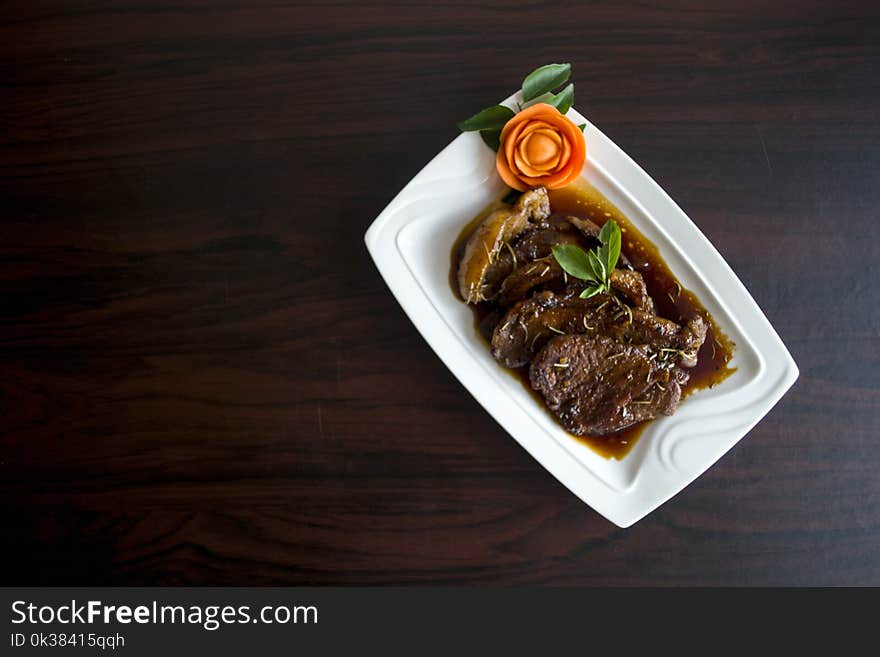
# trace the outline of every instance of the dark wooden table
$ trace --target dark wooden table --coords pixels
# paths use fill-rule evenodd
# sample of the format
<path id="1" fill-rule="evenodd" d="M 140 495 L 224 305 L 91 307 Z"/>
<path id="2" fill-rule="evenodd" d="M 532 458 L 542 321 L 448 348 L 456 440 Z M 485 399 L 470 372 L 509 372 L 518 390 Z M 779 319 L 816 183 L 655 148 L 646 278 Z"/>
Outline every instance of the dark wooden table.
<path id="1" fill-rule="evenodd" d="M 0 148 L 0 502 L 3 584 L 366 584 L 407 583 L 680 585 L 880 585 L 880 245 L 880 14 L 875 3 L 688 2 L 657 9 L 650 3 L 421 3 L 369 6 L 359 3 L 91 1 L 7 3 L 0 12 L 1 143 Z M 517 445 L 470 397 L 422 340 L 386 288 L 363 247 L 362 233 L 387 202 L 456 132 L 454 122 L 508 94 L 534 65 L 572 61 L 579 108 L 664 186 L 727 258 L 801 365 L 801 379 L 769 416 L 702 478 L 630 530 L 620 530 L 582 504 Z"/>

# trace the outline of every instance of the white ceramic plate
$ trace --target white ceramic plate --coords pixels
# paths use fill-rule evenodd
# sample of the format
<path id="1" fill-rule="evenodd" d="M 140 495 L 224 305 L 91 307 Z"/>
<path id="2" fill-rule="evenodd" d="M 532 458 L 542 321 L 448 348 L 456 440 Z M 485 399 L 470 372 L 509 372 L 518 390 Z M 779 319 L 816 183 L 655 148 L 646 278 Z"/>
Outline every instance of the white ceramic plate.
<path id="1" fill-rule="evenodd" d="M 573 108 L 567 115 L 577 124 L 584 123 L 589 156 L 581 175 L 617 206 L 648 239 L 654 243 L 682 285 L 694 292 L 736 346 L 732 364 L 738 370 L 717 387 L 692 393 L 672 416 L 652 420 L 631 452 L 621 461 L 605 459 L 565 433 L 548 411 L 492 358 L 485 342 L 475 331 L 471 309 L 453 295 L 449 282 L 449 253 L 463 226 L 506 189 L 495 170 L 494 154 L 476 133 L 462 134 L 438 154 L 379 215 L 365 235 L 366 245 L 385 281 L 417 329 L 466 389 L 532 456 L 585 503 L 622 528 L 633 524 L 684 488 L 738 442 L 781 398 L 799 376 L 797 366 L 764 314 L 723 258 L 673 200 L 625 153 Z M 510 107 L 516 96 L 505 101 Z"/>

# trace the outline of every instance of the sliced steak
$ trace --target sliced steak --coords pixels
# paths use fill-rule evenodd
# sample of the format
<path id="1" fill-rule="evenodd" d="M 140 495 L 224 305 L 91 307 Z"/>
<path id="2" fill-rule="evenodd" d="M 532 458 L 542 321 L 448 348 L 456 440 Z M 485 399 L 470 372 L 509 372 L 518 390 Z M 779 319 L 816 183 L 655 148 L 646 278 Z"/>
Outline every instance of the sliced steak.
<path id="1" fill-rule="evenodd" d="M 680 398 L 681 390 L 678 379 L 652 359 L 650 345 L 624 344 L 607 336 L 567 335 L 551 339 L 533 361 L 529 373 L 532 387 L 542 393 L 549 408 L 569 431 L 577 435 L 602 436 L 622 430 L 638 422 L 674 412 Z"/>
<path id="2" fill-rule="evenodd" d="M 491 339 L 491 354 L 503 365 L 514 368 L 524 366 L 554 336 L 562 334 L 605 335 L 625 344 L 648 345 L 659 362 L 671 366 L 693 367 L 696 363 L 696 354 L 705 337 L 706 325 L 702 318 L 696 317 L 684 327 L 638 308 L 631 308 L 610 295 L 602 294 L 584 300 L 578 297 L 581 286 L 571 285 L 562 294 L 544 290 L 512 306 L 498 322 Z"/>
<path id="3" fill-rule="evenodd" d="M 503 365 L 514 368 L 526 365 L 537 352 L 555 335 L 577 333 L 593 332 L 611 320 L 611 313 L 606 311 L 612 303 L 607 295 L 598 295 L 589 299 L 579 299 L 576 294 L 571 296 L 559 295 L 549 291 L 542 291 L 511 307 L 500 320 L 493 333 L 491 343 L 491 354 Z"/>

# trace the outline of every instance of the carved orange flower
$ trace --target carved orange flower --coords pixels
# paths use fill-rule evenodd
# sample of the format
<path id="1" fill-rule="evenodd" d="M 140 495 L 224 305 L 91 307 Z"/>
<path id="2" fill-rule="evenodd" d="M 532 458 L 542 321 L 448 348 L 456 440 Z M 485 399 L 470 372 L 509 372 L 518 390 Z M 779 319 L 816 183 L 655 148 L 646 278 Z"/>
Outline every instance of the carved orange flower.
<path id="1" fill-rule="evenodd" d="M 586 147 L 583 133 L 576 125 L 550 104 L 538 103 L 519 112 L 505 124 L 500 136 L 500 147 L 497 154 L 496 166 L 503 180 L 512 188 L 523 191 L 539 186 L 555 189 L 563 187 L 573 181 L 579 176 L 586 157 Z"/>

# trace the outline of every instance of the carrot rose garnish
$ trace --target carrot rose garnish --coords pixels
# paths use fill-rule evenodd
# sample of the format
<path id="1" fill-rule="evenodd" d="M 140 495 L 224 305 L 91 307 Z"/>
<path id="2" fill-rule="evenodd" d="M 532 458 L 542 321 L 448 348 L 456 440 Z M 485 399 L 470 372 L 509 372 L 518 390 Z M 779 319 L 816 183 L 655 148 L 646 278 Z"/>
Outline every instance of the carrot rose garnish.
<path id="1" fill-rule="evenodd" d="M 500 176 L 510 187 L 522 191 L 539 186 L 555 189 L 568 185 L 579 176 L 586 157 L 586 147 L 583 133 L 576 125 L 550 104 L 538 103 L 523 110 L 506 123 L 500 135 L 500 146 L 497 154 L 496 165 Z"/>
<path id="2" fill-rule="evenodd" d="M 519 191 L 541 186 L 551 189 L 562 188 L 578 178 L 586 158 L 586 147 L 583 131 L 585 125 L 577 126 L 565 116 L 574 101 L 574 84 L 569 84 L 559 91 L 552 93 L 569 80 L 571 64 L 549 64 L 536 69 L 524 79 L 522 87 L 522 104 L 517 103 L 518 113 L 503 105 L 492 106 L 457 124 L 462 131 L 478 131 L 486 144 L 497 151 L 496 165 L 500 176 L 509 186 Z"/>

